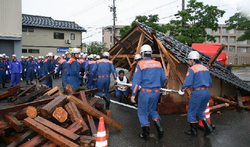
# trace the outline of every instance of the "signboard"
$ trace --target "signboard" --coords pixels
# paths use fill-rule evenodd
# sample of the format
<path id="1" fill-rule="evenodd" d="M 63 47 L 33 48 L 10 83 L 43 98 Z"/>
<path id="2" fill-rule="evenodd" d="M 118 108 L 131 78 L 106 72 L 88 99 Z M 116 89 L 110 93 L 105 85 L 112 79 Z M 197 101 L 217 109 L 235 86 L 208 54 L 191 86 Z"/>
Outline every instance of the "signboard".
<path id="1" fill-rule="evenodd" d="M 73 48 L 69 48 L 69 53 L 71 54 Z M 81 52 L 80 48 L 76 48 L 79 49 Z"/>
<path id="2" fill-rule="evenodd" d="M 57 49 L 57 53 L 62 53 L 69 52 L 69 48 L 67 47 L 60 47 L 58 48 Z"/>

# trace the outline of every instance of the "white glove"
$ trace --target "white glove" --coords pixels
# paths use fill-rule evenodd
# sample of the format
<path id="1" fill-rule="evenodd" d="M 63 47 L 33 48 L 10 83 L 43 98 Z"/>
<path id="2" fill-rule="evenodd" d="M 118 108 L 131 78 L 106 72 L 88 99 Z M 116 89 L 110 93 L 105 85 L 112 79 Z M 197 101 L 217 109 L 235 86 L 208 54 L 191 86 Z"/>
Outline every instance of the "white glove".
<path id="1" fill-rule="evenodd" d="M 186 93 L 180 90 L 178 92 L 179 95 L 184 95 Z"/>
<path id="2" fill-rule="evenodd" d="M 47 73 L 50 74 L 50 72 Z"/>
<path id="3" fill-rule="evenodd" d="M 40 68 L 40 66 L 37 67 Z"/>
<path id="4" fill-rule="evenodd" d="M 6 76 L 8 73 L 8 71 L 6 71 Z"/>
<path id="5" fill-rule="evenodd" d="M 9 69 L 10 67 L 8 64 L 7 68 Z"/>
<path id="6" fill-rule="evenodd" d="M 36 69 L 33 70 L 36 72 Z"/>
<path id="7" fill-rule="evenodd" d="M 21 70 L 20 75 L 22 72 Z"/>
<path id="8" fill-rule="evenodd" d="M 26 72 L 26 69 L 23 70 Z"/>

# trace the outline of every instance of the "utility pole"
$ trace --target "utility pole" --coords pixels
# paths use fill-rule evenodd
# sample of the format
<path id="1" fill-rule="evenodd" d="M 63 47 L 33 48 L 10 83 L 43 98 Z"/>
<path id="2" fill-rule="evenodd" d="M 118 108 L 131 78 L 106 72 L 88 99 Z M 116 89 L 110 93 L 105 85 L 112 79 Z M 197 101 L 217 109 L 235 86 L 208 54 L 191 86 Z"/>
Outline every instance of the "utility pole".
<path id="1" fill-rule="evenodd" d="M 182 12 L 185 8 L 185 0 L 182 0 Z"/>
<path id="2" fill-rule="evenodd" d="M 116 36 L 116 27 L 114 26 L 116 26 L 115 22 L 117 18 L 116 15 L 116 9 L 115 4 L 115 0 L 113 0 L 113 5 L 108 7 L 110 7 L 110 12 L 113 12 L 113 47 L 115 44 L 115 39 L 114 39 Z"/>

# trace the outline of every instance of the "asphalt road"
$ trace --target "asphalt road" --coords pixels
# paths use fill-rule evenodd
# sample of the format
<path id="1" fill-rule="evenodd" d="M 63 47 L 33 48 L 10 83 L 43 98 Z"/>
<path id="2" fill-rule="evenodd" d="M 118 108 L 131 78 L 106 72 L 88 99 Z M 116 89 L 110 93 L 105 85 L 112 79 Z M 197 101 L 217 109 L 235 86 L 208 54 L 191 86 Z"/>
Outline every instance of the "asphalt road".
<path id="1" fill-rule="evenodd" d="M 220 115 L 215 113 L 211 114 L 211 119 L 213 124 L 216 125 L 216 130 L 210 135 L 204 138 L 204 133 L 200 130 L 197 137 L 190 136 L 184 135 L 184 130 L 189 129 L 189 125 L 186 117 L 179 116 L 182 114 L 175 114 L 163 115 L 161 116 L 162 122 L 162 126 L 164 127 L 165 135 L 164 139 L 158 140 L 155 126 L 152 123 L 150 134 L 150 141 L 145 141 L 139 138 L 138 135 L 141 131 L 137 115 L 137 110 L 125 107 L 117 104 L 111 103 L 110 107 L 112 114 L 112 118 L 121 123 L 122 125 L 120 132 L 110 127 L 110 137 L 108 141 L 109 147 L 204 147 L 250 147 L 250 111 L 243 110 L 238 112 L 231 109 L 227 110 L 222 110 Z M 59 86 L 61 89 L 61 78 L 53 80 L 53 86 Z M 0 89 L 0 93 L 1 93 L 7 89 Z M 25 83 L 21 81 L 21 85 L 25 85 Z M 116 100 L 115 97 L 111 99 Z M 4 101 L 0 101 L 1 104 Z M 2 143 L 0 146 L 4 146 Z M 6 85 L 9 86 L 9 84 Z"/>

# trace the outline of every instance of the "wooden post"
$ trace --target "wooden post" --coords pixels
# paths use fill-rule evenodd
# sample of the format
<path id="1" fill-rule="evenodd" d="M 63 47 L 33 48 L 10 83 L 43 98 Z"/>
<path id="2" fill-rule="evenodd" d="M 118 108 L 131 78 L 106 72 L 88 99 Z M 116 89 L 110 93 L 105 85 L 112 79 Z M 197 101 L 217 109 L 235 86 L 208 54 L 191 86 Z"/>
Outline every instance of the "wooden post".
<path id="1" fill-rule="evenodd" d="M 209 108 L 210 112 L 213 111 L 217 111 L 217 110 L 222 108 L 223 107 L 228 107 L 230 105 L 227 103 L 222 103 L 224 104 L 220 104 L 210 107 Z"/>
<path id="2" fill-rule="evenodd" d="M 105 115 L 99 111 L 85 103 L 73 96 L 68 96 L 67 99 L 72 102 L 76 104 L 76 106 L 84 111 L 85 111 L 95 117 L 99 119 L 101 117 L 103 117 L 105 122 L 105 123 L 114 128 L 117 130 L 120 130 L 121 126 L 121 124 L 117 122 L 111 118 L 110 118 L 106 115 Z"/>
<path id="3" fill-rule="evenodd" d="M 223 50 L 225 47 L 225 46 L 226 45 L 222 44 L 219 49 L 218 49 L 214 55 L 210 60 L 208 63 L 209 66 L 211 67 L 213 63 Z"/>
<path id="4" fill-rule="evenodd" d="M 5 113 L 4 118 L 13 129 L 17 132 L 22 132 L 24 129 L 24 127 L 22 123 L 15 117 L 11 115 L 7 114 L 6 115 Z"/>
<path id="5" fill-rule="evenodd" d="M 61 107 L 57 107 L 54 111 L 52 115 L 54 119 L 55 118 L 58 122 L 62 123 L 66 121 L 68 117 L 68 113 Z"/>
<path id="6" fill-rule="evenodd" d="M 50 140 L 60 146 L 67 147 L 79 147 L 79 145 L 78 145 L 62 136 L 63 135 L 60 135 L 52 131 L 52 130 L 45 126 L 28 117 L 24 121 L 25 125 L 29 127 L 33 130 L 37 132 L 44 137 Z"/>
<path id="7" fill-rule="evenodd" d="M 73 85 L 68 84 L 64 86 L 64 92 L 67 94 L 72 94 L 76 92 L 74 89 Z"/>
<path id="8" fill-rule="evenodd" d="M 21 136 L 13 142 L 6 147 L 17 147 L 21 145 L 23 143 L 29 138 L 34 135 L 34 132 L 31 130 L 28 131 Z"/>
<path id="9" fill-rule="evenodd" d="M 17 119 L 21 120 L 26 118 L 27 117 L 35 118 L 37 115 L 37 109 L 36 108 L 32 106 L 29 106 L 25 108 L 19 112 L 16 116 Z"/>
<path id="10" fill-rule="evenodd" d="M 212 95 L 211 94 L 211 98 L 212 98 L 216 100 L 222 101 L 230 104 L 230 105 L 237 106 L 237 102 L 231 101 L 227 99 L 220 97 Z"/>
<path id="11" fill-rule="evenodd" d="M 51 118 L 51 116 L 53 112 L 56 108 L 56 107 L 60 107 L 64 105 L 66 102 L 67 104 L 67 100 L 66 95 L 61 95 L 57 97 L 49 103 L 40 109 L 41 116 L 45 118 L 49 118 L 47 119 Z"/>
<path id="12" fill-rule="evenodd" d="M 33 147 L 41 145 L 45 143 L 47 139 L 41 136 L 42 135 L 38 135 L 34 137 L 28 141 L 21 145 L 19 146 L 22 147 Z"/>

